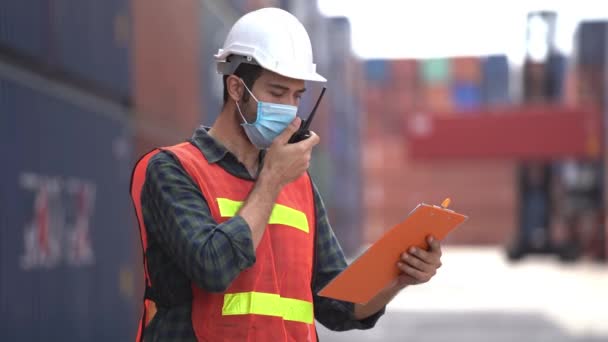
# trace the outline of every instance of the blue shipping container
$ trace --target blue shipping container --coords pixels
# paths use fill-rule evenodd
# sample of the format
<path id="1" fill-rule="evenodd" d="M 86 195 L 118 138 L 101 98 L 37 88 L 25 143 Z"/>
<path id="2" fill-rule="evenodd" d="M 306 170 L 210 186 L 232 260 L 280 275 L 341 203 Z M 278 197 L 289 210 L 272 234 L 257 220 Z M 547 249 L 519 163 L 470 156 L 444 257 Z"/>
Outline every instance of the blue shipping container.
<path id="1" fill-rule="evenodd" d="M 13 52 L 30 57 L 39 65 L 70 77 L 85 81 L 107 92 L 123 97 L 128 97 L 131 93 L 131 17 L 129 0 L 31 0 L 27 1 L 13 0 L 2 0 L 0 4 L 0 46 Z"/>
<path id="2" fill-rule="evenodd" d="M 381 59 L 375 60 L 368 60 L 364 62 L 365 73 L 365 77 L 368 82 L 381 83 L 385 83 L 389 78 L 389 61 Z"/>
<path id="3" fill-rule="evenodd" d="M 503 55 L 487 56 L 482 62 L 482 82 L 483 102 L 487 105 L 505 105 L 510 103 L 509 86 L 509 66 L 507 57 Z"/>
<path id="4" fill-rule="evenodd" d="M 592 21 L 581 23 L 578 29 L 577 45 L 578 61 L 579 64 L 585 66 L 601 66 L 606 64 L 606 57 L 608 33 L 608 21 Z"/>
<path id="5" fill-rule="evenodd" d="M 549 100 L 558 101 L 563 97 L 564 93 L 565 85 L 567 61 L 566 57 L 560 54 L 554 53 L 556 54 L 550 54 L 546 62 L 547 77 L 546 84 L 547 87 L 546 94 Z"/>
<path id="6" fill-rule="evenodd" d="M 131 129 L 121 108 L 0 63 L 0 140 L 4 155 L 0 178 L 0 325 L 2 341 L 125 341 L 133 338 L 137 325 L 137 303 L 134 286 L 134 260 L 137 255 L 138 240 L 128 193 L 131 163 Z"/>
<path id="7" fill-rule="evenodd" d="M 81 78 L 94 82 L 100 86 L 125 96 L 130 95 L 131 82 L 130 65 L 130 45 L 131 25 L 130 4 L 129 0 L 52 0 L 52 18 L 51 22 L 54 34 L 52 43 L 53 55 L 60 68 Z"/>
<path id="8" fill-rule="evenodd" d="M 478 108 L 481 104 L 482 95 L 480 86 L 476 84 L 469 82 L 455 82 L 452 86 L 452 100 L 457 110 L 470 110 Z"/>
<path id="9" fill-rule="evenodd" d="M 43 59 L 48 52 L 49 28 L 49 4 L 48 0 L 31 0 L 27 1 L 9 0 L 2 0 L 0 3 L 0 46 L 7 47 L 17 50 L 30 57 L 35 57 Z"/>

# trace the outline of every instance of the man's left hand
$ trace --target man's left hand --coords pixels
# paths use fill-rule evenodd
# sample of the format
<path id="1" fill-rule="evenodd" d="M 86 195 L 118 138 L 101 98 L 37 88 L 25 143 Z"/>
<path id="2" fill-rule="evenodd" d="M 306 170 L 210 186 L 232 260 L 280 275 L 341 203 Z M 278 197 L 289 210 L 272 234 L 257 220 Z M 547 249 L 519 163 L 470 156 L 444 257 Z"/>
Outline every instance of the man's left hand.
<path id="1" fill-rule="evenodd" d="M 440 242 L 432 236 L 428 236 L 427 241 L 430 249 L 426 250 L 416 247 L 412 247 L 401 255 L 401 259 L 397 265 L 402 272 L 395 285 L 402 288 L 408 285 L 414 285 L 428 282 L 436 274 L 437 270 L 442 265 L 441 260 L 442 253 L 441 250 Z"/>
<path id="2" fill-rule="evenodd" d="M 393 282 L 366 304 L 355 304 L 355 319 L 360 320 L 369 317 L 384 307 L 398 294 L 400 290 L 409 285 L 419 284 L 427 282 L 436 274 L 438 268 L 441 267 L 441 257 L 442 253 L 439 241 L 431 236 L 426 238 L 429 245 L 429 249 L 425 250 L 415 247 L 411 248 L 402 254 L 401 259 L 396 266 L 402 271 L 400 276 Z"/>

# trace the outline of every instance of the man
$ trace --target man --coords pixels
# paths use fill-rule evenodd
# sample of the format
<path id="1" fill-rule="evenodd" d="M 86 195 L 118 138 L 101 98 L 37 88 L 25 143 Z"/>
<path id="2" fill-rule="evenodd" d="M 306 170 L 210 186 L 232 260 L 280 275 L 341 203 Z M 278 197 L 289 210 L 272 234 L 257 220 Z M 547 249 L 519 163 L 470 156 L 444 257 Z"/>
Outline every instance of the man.
<path id="1" fill-rule="evenodd" d="M 292 15 L 280 9 L 267 8 L 244 15 L 232 28 L 223 47 L 216 56 L 219 71 L 224 74 L 224 105 L 218 118 L 210 129 L 202 127 L 196 130 L 191 141 L 152 152 L 142 158 L 135 168 L 131 191 L 140 224 L 144 254 L 144 270 L 146 278 L 146 301 L 138 339 L 160 341 L 317 341 L 314 319 L 333 330 L 370 329 L 383 313 L 385 305 L 405 286 L 429 281 L 440 265 L 440 244 L 429 237 L 430 251 L 417 250 L 404 253 L 402 263 L 382 267 L 399 267 L 404 274 L 366 305 L 352 304 L 318 296 L 317 292 L 346 267 L 345 258 L 330 226 L 323 202 L 307 171 L 313 147 L 319 143 L 319 137 L 313 133 L 305 140 L 293 144 L 287 143 L 302 122 L 296 115 L 300 97 L 305 90 L 305 81 L 325 82 L 324 78 L 316 72 L 309 37 L 301 23 Z"/>

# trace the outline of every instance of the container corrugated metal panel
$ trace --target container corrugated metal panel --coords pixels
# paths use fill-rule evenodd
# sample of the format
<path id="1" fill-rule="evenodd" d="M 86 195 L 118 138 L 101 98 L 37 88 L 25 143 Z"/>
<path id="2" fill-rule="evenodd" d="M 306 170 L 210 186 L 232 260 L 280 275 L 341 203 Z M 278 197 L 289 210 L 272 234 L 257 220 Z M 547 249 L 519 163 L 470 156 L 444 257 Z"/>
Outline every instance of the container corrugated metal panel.
<path id="1" fill-rule="evenodd" d="M 390 76 L 390 72 L 388 62 L 385 60 L 379 59 L 374 60 L 365 60 L 365 78 L 367 82 L 374 83 L 374 82 L 379 83 L 385 82 Z"/>
<path id="2" fill-rule="evenodd" d="M 301 20 L 310 36 L 313 50 L 314 61 L 317 65 L 317 71 L 322 75 L 327 77 L 330 69 L 330 42 L 331 36 L 327 34 L 329 29 L 330 21 L 319 13 L 316 3 L 312 1 L 308 1 L 304 2 L 296 0 L 291 0 L 287 9 Z M 313 123 L 313 130 L 318 133 L 321 138 L 320 148 L 329 154 L 329 136 L 330 129 L 329 124 L 331 101 L 330 99 L 335 87 L 329 86 L 325 97 L 321 103 Z M 322 86 L 328 85 L 312 82 L 308 82 L 307 87 L 310 89 L 302 99 L 300 108 L 303 115 L 308 115 L 319 95 Z M 316 179 L 325 179 L 327 185 L 331 183 L 331 173 L 321 174 L 315 174 Z M 329 189 L 325 188 L 322 193 L 329 195 Z"/>
<path id="3" fill-rule="evenodd" d="M 330 198 L 327 205 L 332 221 L 332 225 L 347 255 L 354 255 L 359 249 L 361 241 L 361 181 L 360 146 L 361 114 L 356 98 L 358 90 L 348 85 L 352 80 L 347 75 L 348 59 L 352 58 L 350 51 L 350 23 L 344 18 L 333 18 L 328 20 L 329 66 L 327 70 L 327 76 L 329 88 L 328 97 L 330 115 L 328 119 L 329 127 L 328 136 L 324 139 L 329 139 L 329 152 L 332 162 L 331 193 L 335 195 Z M 351 68 L 356 66 L 352 63 Z"/>
<path id="4" fill-rule="evenodd" d="M 437 113 L 452 110 L 453 108 L 452 94 L 449 85 L 441 85 L 429 85 L 423 89 L 423 98 L 425 99 L 424 108 L 433 113 Z"/>
<path id="5" fill-rule="evenodd" d="M 554 102 L 559 102 L 563 99 L 565 91 L 565 87 L 567 64 L 567 60 L 565 56 L 558 54 L 550 54 L 546 63 L 546 95 L 548 100 Z"/>
<path id="6" fill-rule="evenodd" d="M 410 91 L 412 92 L 404 91 L 399 94 L 393 103 L 400 117 L 404 119 L 408 116 L 415 112 L 420 105 L 420 99 L 416 92 Z"/>
<path id="7" fill-rule="evenodd" d="M 524 99 L 526 103 L 531 103 L 546 102 L 546 86 L 545 82 L 546 78 L 546 71 L 545 64 L 530 61 L 526 61 L 524 65 Z"/>
<path id="8" fill-rule="evenodd" d="M 397 84 L 401 84 L 408 85 L 414 87 L 418 81 L 418 61 L 414 59 L 398 59 L 390 62 L 391 66 L 391 72 L 394 78 L 394 82 Z"/>
<path id="9" fill-rule="evenodd" d="M 434 59 L 421 60 L 419 65 L 421 77 L 424 82 L 430 85 L 440 85 L 446 84 L 450 81 L 451 73 L 451 67 L 450 60 L 445 58 L 440 58 Z"/>
<path id="10" fill-rule="evenodd" d="M 316 2 L 291 0 L 284 0 L 279 2 L 282 8 L 290 12 L 300 20 L 309 34 L 313 51 L 313 56 L 314 62 L 317 66 L 317 71 L 322 75 L 327 76 L 327 71 L 329 68 L 329 36 L 327 36 L 329 21 L 319 13 Z M 320 150 L 325 154 L 328 153 L 329 145 L 328 141 L 329 133 L 329 119 L 330 97 L 334 89 L 330 86 L 325 96 L 318 109 L 311 128 L 321 137 L 321 144 L 315 149 Z M 302 118 L 306 118 L 314 105 L 323 86 L 328 85 L 316 82 L 306 82 L 307 90 L 301 100 L 298 113 Z M 323 195 L 329 193 L 328 188 L 322 188 L 321 184 L 330 184 L 329 174 L 316 171 L 312 173 L 318 183 L 320 190 Z M 317 163 L 316 156 L 313 156 L 313 165 Z M 325 162 L 323 160 L 319 160 L 320 164 Z"/>
<path id="11" fill-rule="evenodd" d="M 584 66 L 593 66 L 604 65 L 606 62 L 606 57 L 608 41 L 608 22 L 604 21 L 597 21 L 593 22 L 582 22 L 579 27 L 577 40 L 578 44 L 577 48 L 578 52 L 578 64 Z"/>
<path id="12" fill-rule="evenodd" d="M 130 127 L 123 109 L 110 104 L 102 104 L 81 93 L 63 90 L 60 85 L 43 81 L 0 63 L 0 131 L 2 146 L 15 147 L 6 149 L 0 180 L 0 217 L 2 224 L 0 244 L 0 330 L 5 341 L 115 341 L 133 339 L 137 323 L 135 309 L 137 300 L 134 295 L 133 256 L 138 239 L 128 193 L 130 170 L 132 160 Z"/>
<path id="13" fill-rule="evenodd" d="M 252 2 L 251 0 L 228 0 L 230 1 L 225 1 L 232 9 L 238 11 L 239 13 L 243 13 L 247 10 L 248 4 Z"/>
<path id="14" fill-rule="evenodd" d="M 477 57 L 457 57 L 450 59 L 451 69 L 450 68 L 451 76 L 451 80 L 458 82 L 460 81 L 463 82 L 480 83 L 482 81 L 482 77 L 481 58 Z"/>
<path id="15" fill-rule="evenodd" d="M 587 158 L 597 156 L 599 142 L 597 141 L 599 134 L 599 116 L 596 110 L 589 109 L 565 108 L 560 105 L 552 106 L 537 106 L 513 107 L 507 110 L 481 110 L 474 113 L 479 117 L 474 120 L 458 118 L 440 118 L 430 119 L 426 124 L 427 129 L 412 132 L 409 141 L 411 148 L 411 156 L 417 159 L 486 159 L 500 158 L 512 160 L 554 160 L 562 158 Z M 537 134 L 542 131 L 542 135 Z"/>
<path id="16" fill-rule="evenodd" d="M 201 31 L 201 63 L 202 103 L 204 115 L 203 123 L 210 126 L 215 121 L 221 110 L 223 103 L 223 90 L 222 75 L 218 74 L 213 57 L 222 46 L 232 23 L 226 18 L 219 17 L 216 11 L 209 7 L 209 1 L 201 1 L 201 17 L 200 21 Z M 232 13 L 235 17 L 240 14 L 240 10 L 234 9 Z M 245 1 L 240 1 L 239 6 L 244 6 Z"/>
<path id="17" fill-rule="evenodd" d="M 578 66 L 576 71 L 577 75 L 578 87 L 576 96 L 578 104 L 587 105 L 591 105 L 600 109 L 604 115 L 603 129 L 604 141 L 604 160 L 603 164 L 604 168 L 604 207 L 608 209 L 608 181 L 606 181 L 606 170 L 608 170 L 608 103 L 606 102 L 608 89 L 608 62 L 607 58 L 608 50 L 608 21 L 597 21 L 595 22 L 585 22 L 580 25 L 577 39 L 577 43 Z M 604 230 L 604 234 L 603 238 L 605 243 L 603 252 L 604 256 L 608 255 L 608 210 L 605 210 Z"/>
<path id="18" fill-rule="evenodd" d="M 330 149 L 331 143 L 331 138 L 330 116 L 334 114 L 329 111 L 333 108 L 333 87 L 330 85 L 318 109 L 311 128 L 321 137 L 321 143 L 313 152 L 313 158 L 310 173 L 327 207 L 335 201 L 333 191 L 336 164 Z M 320 15 L 314 2 L 307 2 L 293 1 L 288 10 L 300 19 L 309 33 L 313 49 L 314 60 L 317 65 L 317 71 L 322 75 L 329 78 L 330 60 L 330 37 L 328 33 L 330 21 Z M 299 115 L 303 117 L 308 115 L 317 99 L 322 85 L 318 83 L 310 82 L 306 84 L 308 89 L 300 104 Z M 330 215 L 330 221 L 334 224 L 334 217 Z"/>
<path id="19" fill-rule="evenodd" d="M 133 0 L 134 24 L 134 98 L 136 109 L 136 124 L 140 133 L 140 126 L 150 126 L 149 131 L 163 131 L 175 132 L 172 144 L 188 139 L 203 120 L 202 114 L 201 53 L 201 10 L 199 1 L 177 0 L 169 2 L 161 0 Z M 146 146 L 136 152 L 140 155 L 155 146 Z"/>
<path id="20" fill-rule="evenodd" d="M 582 23 L 580 27 L 579 26 L 577 51 L 578 55 L 577 67 L 578 79 L 578 96 L 581 104 L 589 104 L 603 108 L 605 105 L 605 94 L 607 87 L 605 77 L 608 66 L 606 59 L 606 55 L 608 48 L 608 22 L 603 21 Z"/>
<path id="21" fill-rule="evenodd" d="M 130 95 L 131 85 L 131 61 L 130 42 L 131 27 L 130 0 L 52 0 L 51 4 L 52 16 L 51 23 L 53 35 L 49 43 L 51 55 L 60 68 L 76 75 L 81 78 L 92 81 L 106 88 L 124 95 Z"/>
<path id="22" fill-rule="evenodd" d="M 482 65 L 482 79 L 483 99 L 485 104 L 489 106 L 500 105 L 505 105 L 510 103 L 509 84 L 509 66 L 507 57 L 503 55 L 495 55 L 493 56 L 489 56 L 484 59 Z"/>
<path id="23" fill-rule="evenodd" d="M 604 220 L 603 222 L 604 226 L 604 251 L 603 251 L 605 259 L 608 258 L 608 177 L 606 173 L 608 170 L 608 105 L 603 108 L 604 119 L 603 124 L 604 125 L 603 134 L 604 145 L 603 152 L 603 161 L 602 180 L 603 184 Z"/>
<path id="24" fill-rule="evenodd" d="M 59 74 L 64 74 L 79 80 L 83 80 L 105 91 L 124 98 L 129 98 L 131 90 L 131 66 L 130 35 L 131 29 L 130 0 L 50 0 L 46 1 L 36 0 L 34 1 L 5 1 L 0 4 L 0 44 L 14 52 L 31 57 L 40 65 Z"/>
<path id="25" fill-rule="evenodd" d="M 48 48 L 49 31 L 48 0 L 14 1 L 0 1 L 0 46 L 4 46 L 21 52 L 30 57 L 44 58 Z"/>
<path id="26" fill-rule="evenodd" d="M 453 199 L 453 209 L 469 214 L 471 218 L 465 226 L 450 235 L 448 243 L 459 244 L 501 244 L 508 241 L 514 228 L 515 192 L 513 163 L 469 162 L 439 162 L 435 163 L 411 161 L 406 154 L 397 155 L 406 151 L 407 145 L 402 144 L 403 136 L 383 136 L 380 141 L 367 143 L 364 152 L 369 162 L 374 162 L 376 167 L 365 167 L 366 201 L 366 226 L 365 243 L 373 243 L 387 230 L 405 218 L 408 212 L 421 202 L 439 204 L 446 196 Z"/>
<path id="27" fill-rule="evenodd" d="M 564 90 L 564 96 L 563 101 L 566 106 L 574 107 L 579 105 L 580 103 L 578 91 L 578 84 L 579 80 L 578 71 L 576 67 L 572 67 L 567 69 Z"/>
<path id="28" fill-rule="evenodd" d="M 468 111 L 480 107 L 482 103 L 482 94 L 481 89 L 479 85 L 473 82 L 460 81 L 452 83 L 452 100 L 454 104 L 455 109 L 458 110 Z"/>
<path id="29" fill-rule="evenodd" d="M 365 125 L 362 146 L 362 155 L 364 193 L 364 242 L 368 244 L 373 243 L 387 230 L 405 218 L 408 212 L 421 202 L 439 203 L 446 197 L 452 197 L 455 209 L 466 213 L 475 218 L 468 221 L 466 225 L 450 235 L 446 243 L 453 244 L 505 244 L 510 238 L 515 226 L 514 216 L 515 210 L 514 178 L 513 165 L 508 163 L 478 162 L 441 162 L 433 163 L 414 161 L 408 153 L 408 134 L 394 129 L 395 121 L 402 107 L 413 105 L 414 109 L 405 112 L 404 122 L 410 123 L 408 118 L 412 113 L 419 112 L 433 114 L 433 109 L 453 109 L 450 82 L 434 84 L 435 94 L 432 93 L 433 86 L 426 85 L 419 89 L 421 101 L 409 99 L 403 95 L 404 91 L 391 91 L 394 85 L 400 83 L 398 79 L 368 87 L 365 111 L 369 120 Z M 391 99 L 395 98 L 402 99 L 403 105 L 393 104 L 393 100 L 381 102 L 383 96 Z M 378 95 L 370 95 L 370 89 L 377 89 Z M 376 96 L 379 100 L 371 100 Z M 427 95 L 429 101 L 424 100 Z"/>
<path id="30" fill-rule="evenodd" d="M 607 87 L 604 77 L 606 71 L 606 67 L 578 66 L 578 84 L 577 95 L 580 105 L 587 106 L 591 105 L 600 108 L 604 107 L 604 98 Z"/>

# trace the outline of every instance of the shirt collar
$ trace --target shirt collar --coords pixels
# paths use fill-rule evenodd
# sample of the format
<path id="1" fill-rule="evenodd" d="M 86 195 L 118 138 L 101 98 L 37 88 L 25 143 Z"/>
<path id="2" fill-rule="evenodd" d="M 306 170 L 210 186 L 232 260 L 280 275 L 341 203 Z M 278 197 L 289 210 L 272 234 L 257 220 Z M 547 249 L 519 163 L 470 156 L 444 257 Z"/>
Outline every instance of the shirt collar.
<path id="1" fill-rule="evenodd" d="M 203 126 L 199 126 L 195 131 L 192 137 L 192 141 L 201 151 L 209 163 L 213 164 L 218 162 L 226 157 L 230 153 L 227 148 L 214 139 L 208 132 L 211 127 Z"/>
<path id="2" fill-rule="evenodd" d="M 210 127 L 201 125 L 195 131 L 191 139 L 194 144 L 199 148 L 209 163 L 213 164 L 218 162 L 225 158 L 228 155 L 234 156 L 227 148 L 211 136 L 209 134 Z M 260 169 L 263 165 L 263 162 L 266 151 L 261 149 L 259 157 Z"/>

